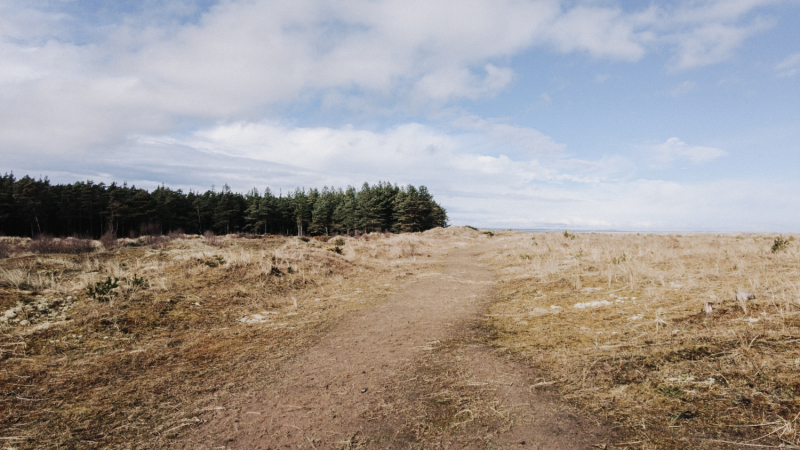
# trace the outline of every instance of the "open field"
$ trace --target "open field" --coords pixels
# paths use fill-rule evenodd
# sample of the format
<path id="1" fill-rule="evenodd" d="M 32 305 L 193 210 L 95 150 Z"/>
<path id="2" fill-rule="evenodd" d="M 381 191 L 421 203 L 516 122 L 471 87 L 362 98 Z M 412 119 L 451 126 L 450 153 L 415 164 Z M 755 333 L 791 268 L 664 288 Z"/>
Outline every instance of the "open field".
<path id="1" fill-rule="evenodd" d="M 671 235 L 525 233 L 499 232 L 495 248 L 486 258 L 498 271 L 500 301 L 489 310 L 493 343 L 538 369 L 542 385 L 553 385 L 565 400 L 575 403 L 596 416 L 623 425 L 631 448 L 746 448 L 752 446 L 799 448 L 800 438 L 797 432 L 800 401 L 800 254 L 797 245 L 772 253 L 775 235 Z M 755 294 L 755 299 L 736 300 L 737 290 Z"/>
<path id="2" fill-rule="evenodd" d="M 271 376 L 277 366 L 323 336 L 327 328 L 347 313 L 373 305 L 404 280 L 431 269 L 447 249 L 466 244 L 446 231 L 434 231 L 421 235 L 373 235 L 327 242 L 280 237 L 256 239 L 221 237 L 210 240 L 195 236 L 143 245 L 141 241 L 127 241 L 117 248 L 78 255 L 43 255 L 26 252 L 27 241 L 8 237 L 18 252 L 0 261 L 0 384 L 3 394 L 0 410 L 0 444 L 21 448 L 91 448 L 114 447 L 150 448 L 181 431 L 210 401 L 245 390 Z M 103 302 L 88 295 L 87 288 L 110 278 L 119 278 L 118 285 Z"/>
<path id="3" fill-rule="evenodd" d="M 318 239 L 175 236 L 171 239 L 124 240 L 86 254 L 34 254 L 27 239 L 0 238 L 6 257 L 0 260 L 0 444 L 6 448 L 197 448 L 188 443 L 228 424 L 244 430 L 245 404 L 256 412 L 264 386 L 280 385 L 287 397 L 306 382 L 278 380 L 279 374 L 300 374 L 316 352 L 344 347 L 360 365 L 381 361 L 380 330 L 404 331 L 404 294 L 419 308 L 447 301 L 457 313 L 441 312 L 449 323 L 437 324 L 436 308 L 424 313 L 412 334 L 433 332 L 437 339 L 397 348 L 407 362 L 382 378 L 364 372 L 373 403 L 347 420 L 374 423 L 375 434 L 338 446 L 383 448 L 389 435 L 420 448 L 446 448 L 460 438 L 465 449 L 536 442 L 520 433 L 562 431 L 557 425 L 529 425 L 573 419 L 568 409 L 548 419 L 542 410 L 561 410 L 558 402 L 579 406 L 597 424 L 610 430 L 599 444 L 629 449 L 800 447 L 796 430 L 800 404 L 800 257 L 796 241 L 780 252 L 770 252 L 775 235 L 661 235 L 494 232 L 494 236 L 467 228 L 454 227 L 413 234 Z M 363 331 L 353 330 L 359 345 L 340 337 L 349 324 L 364 325 Z M 735 300 L 737 290 L 755 294 L 755 299 Z M 307 448 L 333 448 L 307 437 Z M 351 367 L 342 387 L 363 372 Z M 520 409 L 519 404 L 539 403 L 539 411 Z M 374 346 L 375 356 L 356 354 Z M 572 431 L 585 426 L 575 418 Z"/>

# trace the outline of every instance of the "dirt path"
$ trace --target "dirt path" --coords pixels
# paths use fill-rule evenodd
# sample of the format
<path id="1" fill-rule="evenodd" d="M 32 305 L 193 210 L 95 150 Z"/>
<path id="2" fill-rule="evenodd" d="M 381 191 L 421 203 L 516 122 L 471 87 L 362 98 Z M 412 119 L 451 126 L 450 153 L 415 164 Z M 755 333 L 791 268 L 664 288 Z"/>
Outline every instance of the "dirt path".
<path id="1" fill-rule="evenodd" d="M 374 309 L 348 318 L 318 344 L 283 368 L 278 382 L 233 404 L 224 404 L 201 417 L 207 422 L 182 438 L 178 445 L 187 448 L 273 449 L 284 448 L 406 448 L 410 447 L 481 448 L 504 446 L 547 449 L 586 448 L 606 442 L 608 434 L 599 425 L 556 403 L 550 395 L 531 386 L 535 376 L 531 371 L 500 356 L 480 344 L 475 325 L 493 297 L 494 276 L 479 261 L 481 246 L 454 251 L 448 258 L 443 272 L 422 278 Z"/>

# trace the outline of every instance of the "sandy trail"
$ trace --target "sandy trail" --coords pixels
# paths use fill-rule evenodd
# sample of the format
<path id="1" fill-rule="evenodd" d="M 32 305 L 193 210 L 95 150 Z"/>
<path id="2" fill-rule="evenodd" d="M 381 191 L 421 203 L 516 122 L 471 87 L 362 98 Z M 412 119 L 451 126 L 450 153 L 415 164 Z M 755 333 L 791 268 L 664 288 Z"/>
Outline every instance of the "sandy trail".
<path id="1" fill-rule="evenodd" d="M 484 247 L 473 247 L 453 251 L 447 258 L 442 272 L 422 277 L 377 307 L 347 318 L 316 345 L 284 367 L 277 377 L 279 381 L 232 404 L 221 404 L 222 409 L 211 411 L 201 417 L 207 422 L 183 437 L 177 445 L 186 448 L 272 449 L 287 448 L 329 449 L 334 448 L 403 448 L 433 445 L 433 441 L 419 441 L 403 426 L 415 420 L 425 422 L 425 417 L 407 417 L 411 409 L 398 407 L 402 402 L 417 401 L 414 392 L 406 391 L 419 385 L 404 382 L 413 378 L 425 358 L 430 366 L 431 357 L 440 343 L 477 333 L 472 326 L 494 298 L 494 275 L 477 259 Z M 492 429 L 469 429 L 469 424 L 454 432 L 440 433 L 434 446 L 449 448 L 487 448 L 487 444 L 542 449 L 588 448 L 605 440 L 607 435 L 600 426 L 559 404 L 549 395 L 531 387 L 534 375 L 530 370 L 496 354 L 474 342 L 449 349 L 475 385 L 493 386 L 490 392 L 501 422 Z M 449 373 L 439 374 L 446 380 Z M 382 414 L 388 408 L 392 413 Z"/>

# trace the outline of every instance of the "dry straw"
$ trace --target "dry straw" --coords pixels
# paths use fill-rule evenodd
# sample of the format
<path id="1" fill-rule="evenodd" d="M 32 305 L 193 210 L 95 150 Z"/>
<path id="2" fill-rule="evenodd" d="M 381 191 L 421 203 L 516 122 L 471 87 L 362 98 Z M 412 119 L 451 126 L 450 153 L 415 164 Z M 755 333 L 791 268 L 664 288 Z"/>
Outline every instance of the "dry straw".
<path id="1" fill-rule="evenodd" d="M 0 401 L 0 438 L 18 448 L 149 448 L 169 446 L 169 439 L 197 424 L 197 415 L 227 396 L 238 396 L 251 387 L 268 382 L 277 372 L 274 368 L 320 338 L 321 333 L 350 311 L 371 305 L 385 297 L 400 281 L 440 263 L 442 253 L 463 241 L 441 233 L 386 235 L 376 233 L 357 238 L 343 237 L 339 253 L 329 250 L 330 242 L 283 237 L 247 238 L 232 236 L 178 236 L 162 241 L 121 240 L 88 254 L 38 255 L 27 249 L 28 241 L 2 237 L 7 253 L 0 264 L 0 387 L 5 394 Z M 117 288 L 103 281 L 118 278 Z M 88 295 L 100 291 L 103 302 Z"/>
<path id="2" fill-rule="evenodd" d="M 800 402 L 800 252 L 790 245 L 775 253 L 771 249 L 775 236 L 746 234 L 730 235 L 694 234 L 690 235 L 581 234 L 572 239 L 561 233 L 505 233 L 493 238 L 503 243 L 486 258 L 498 269 L 501 301 L 490 310 L 490 326 L 497 331 L 495 343 L 539 368 L 542 383 L 554 384 L 562 396 L 607 421 L 625 426 L 625 448 L 732 448 L 738 446 L 800 446 L 796 431 Z"/>

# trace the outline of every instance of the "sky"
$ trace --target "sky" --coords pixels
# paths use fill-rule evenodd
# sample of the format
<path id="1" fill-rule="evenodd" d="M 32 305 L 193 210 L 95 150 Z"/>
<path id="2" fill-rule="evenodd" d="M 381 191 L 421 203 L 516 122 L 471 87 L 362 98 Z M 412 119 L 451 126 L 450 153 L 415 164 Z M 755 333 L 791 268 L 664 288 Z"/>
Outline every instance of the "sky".
<path id="1" fill-rule="evenodd" d="M 202 191 L 228 184 L 234 191 L 358 186 L 381 181 L 426 186 L 448 213 L 451 224 L 499 228 L 645 231 L 800 232 L 800 0 L 699 0 L 646 2 L 623 0 L 123 0 L 0 0 L 0 172 L 49 178 L 54 183 L 123 181 L 148 190 L 160 185 Z"/>

